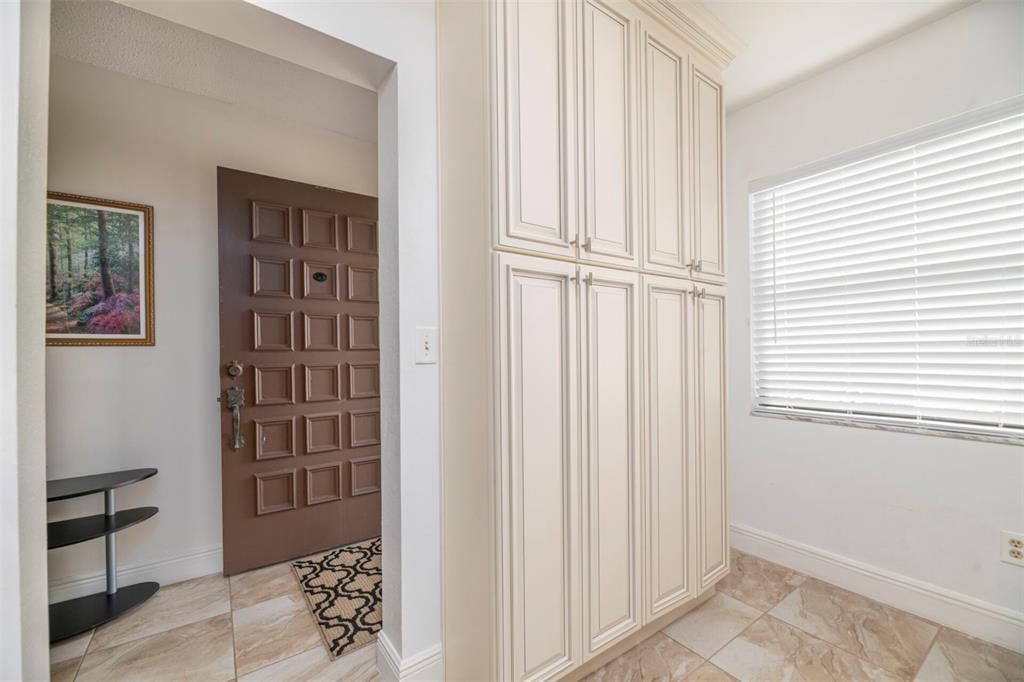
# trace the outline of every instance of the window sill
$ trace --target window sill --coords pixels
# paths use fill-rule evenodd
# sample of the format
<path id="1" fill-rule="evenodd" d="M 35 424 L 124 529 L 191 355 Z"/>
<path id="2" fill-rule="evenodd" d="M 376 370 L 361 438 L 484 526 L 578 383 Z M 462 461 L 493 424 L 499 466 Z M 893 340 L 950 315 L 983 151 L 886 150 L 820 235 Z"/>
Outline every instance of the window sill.
<path id="1" fill-rule="evenodd" d="M 853 427 L 939 437 L 1004 444 L 1024 445 L 1024 433 L 1018 434 L 999 433 L 993 430 L 957 428 L 937 423 L 919 422 L 894 418 L 881 418 L 859 417 L 852 415 L 833 415 L 807 410 L 761 407 L 755 407 L 750 412 L 751 416 L 797 421 L 810 422 L 829 425 Z"/>

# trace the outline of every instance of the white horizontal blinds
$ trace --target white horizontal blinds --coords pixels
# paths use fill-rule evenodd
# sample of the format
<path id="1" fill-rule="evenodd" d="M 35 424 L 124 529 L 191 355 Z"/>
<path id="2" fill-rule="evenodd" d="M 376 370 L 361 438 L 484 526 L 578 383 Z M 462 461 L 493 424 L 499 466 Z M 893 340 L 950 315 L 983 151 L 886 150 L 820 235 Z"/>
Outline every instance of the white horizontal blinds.
<path id="1" fill-rule="evenodd" d="M 896 418 L 1016 434 L 1024 427 L 1024 116 L 1019 113 L 911 144 L 846 165 L 754 192 L 750 198 L 752 233 L 752 323 L 755 396 L 759 407 Z"/>

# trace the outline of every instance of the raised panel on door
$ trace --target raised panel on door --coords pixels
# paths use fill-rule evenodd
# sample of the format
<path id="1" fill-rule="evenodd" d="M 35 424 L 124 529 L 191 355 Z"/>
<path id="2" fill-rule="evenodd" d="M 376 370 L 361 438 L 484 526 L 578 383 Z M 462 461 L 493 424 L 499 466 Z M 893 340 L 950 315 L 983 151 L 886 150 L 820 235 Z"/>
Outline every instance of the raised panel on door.
<path id="1" fill-rule="evenodd" d="M 498 25 L 496 30 L 499 77 L 496 112 L 498 125 L 496 143 L 499 214 L 497 241 L 500 245 L 567 256 L 575 256 L 577 237 L 575 198 L 575 141 L 574 108 L 569 105 L 574 97 L 575 43 L 574 3 L 551 0 L 511 0 L 501 4 L 496 12 Z"/>
<path id="2" fill-rule="evenodd" d="M 504 670 L 511 679 L 545 679 L 559 675 L 578 664 L 578 513 L 578 453 L 577 412 L 578 389 L 575 266 L 556 261 L 504 254 L 497 257 L 499 275 L 500 383 L 502 454 L 499 485 L 501 494 L 501 560 L 504 621 L 512 647 Z"/>
<path id="3" fill-rule="evenodd" d="M 641 626 L 640 593 L 640 557 L 639 326 L 639 275 L 613 270 L 582 268 L 581 317 L 583 360 L 582 382 L 584 438 L 581 457 L 583 490 L 583 616 L 586 656 L 590 656 Z"/>
<path id="4" fill-rule="evenodd" d="M 697 441 L 696 447 L 699 521 L 698 525 L 700 590 L 706 589 L 729 571 L 726 435 L 725 424 L 725 298 L 722 287 L 698 285 L 694 302 L 696 339 L 695 344 L 696 433 Z"/>
<path id="5" fill-rule="evenodd" d="M 692 157 L 694 221 L 693 234 L 695 267 L 693 273 L 695 278 L 721 280 L 725 274 L 724 235 L 723 156 L 723 118 L 721 85 L 696 61 L 691 68 Z"/>
<path id="6" fill-rule="evenodd" d="M 641 85 L 643 106 L 644 200 L 644 245 L 643 264 L 645 268 L 671 274 L 688 275 L 687 265 L 690 247 L 687 237 L 687 197 L 685 189 L 689 174 L 686 165 L 688 56 L 675 37 L 652 22 L 644 30 Z"/>
<path id="7" fill-rule="evenodd" d="M 622 2 L 606 3 L 595 0 L 585 0 L 582 4 L 582 29 L 583 195 L 583 244 L 582 257 L 588 260 L 625 264 L 637 264 L 636 177 L 635 91 L 637 11 L 631 4 Z"/>
<path id="8" fill-rule="evenodd" d="M 649 621 L 680 605 L 694 596 L 694 570 L 696 563 L 696 515 L 691 363 L 693 336 L 692 309 L 692 283 L 663 277 L 644 276 L 644 319 L 645 357 L 644 378 L 646 517 L 646 616 Z"/>

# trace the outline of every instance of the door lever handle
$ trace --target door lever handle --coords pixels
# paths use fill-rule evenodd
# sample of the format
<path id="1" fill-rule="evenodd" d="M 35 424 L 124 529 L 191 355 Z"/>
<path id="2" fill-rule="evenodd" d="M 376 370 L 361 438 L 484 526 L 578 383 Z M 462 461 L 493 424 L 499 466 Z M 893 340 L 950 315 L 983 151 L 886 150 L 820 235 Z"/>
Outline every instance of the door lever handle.
<path id="1" fill-rule="evenodd" d="M 243 388 L 236 386 L 232 386 L 225 390 L 225 406 L 232 411 L 232 433 L 229 447 L 234 450 L 239 450 L 244 446 L 245 442 L 240 429 L 240 409 L 245 406 L 245 392 Z"/>

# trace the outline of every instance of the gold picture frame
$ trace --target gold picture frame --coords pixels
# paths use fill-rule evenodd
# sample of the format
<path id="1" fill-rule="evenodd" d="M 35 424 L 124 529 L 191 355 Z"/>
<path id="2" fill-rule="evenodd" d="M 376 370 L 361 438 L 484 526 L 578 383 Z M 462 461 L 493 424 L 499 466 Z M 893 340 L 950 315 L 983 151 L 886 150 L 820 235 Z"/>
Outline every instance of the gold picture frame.
<path id="1" fill-rule="evenodd" d="M 148 205 L 59 192 L 47 192 L 46 341 L 47 346 L 155 346 L 155 307 L 153 242 L 154 208 Z"/>

